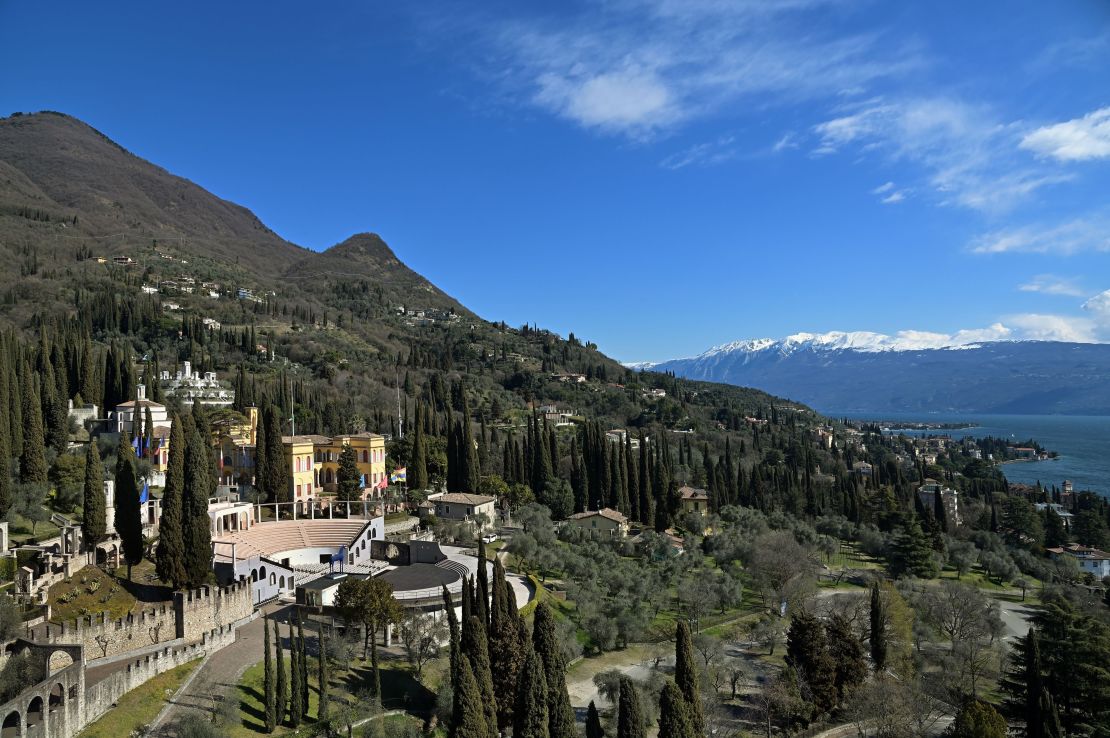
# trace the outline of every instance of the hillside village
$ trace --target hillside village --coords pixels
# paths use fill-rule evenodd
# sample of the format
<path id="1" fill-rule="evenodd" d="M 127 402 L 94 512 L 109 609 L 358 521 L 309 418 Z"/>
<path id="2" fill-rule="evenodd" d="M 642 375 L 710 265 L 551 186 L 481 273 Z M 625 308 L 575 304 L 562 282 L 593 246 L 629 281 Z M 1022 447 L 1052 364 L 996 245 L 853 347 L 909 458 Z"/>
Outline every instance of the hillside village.
<path id="1" fill-rule="evenodd" d="M 1052 454 L 1033 440 L 893 434 L 879 424 L 826 418 L 804 405 L 754 390 L 623 368 L 580 336 L 483 320 L 407 268 L 377 236 L 363 233 L 317 255 L 283 241 L 246 212 L 134 157 L 68 116 L 43 114 L 0 120 L 0 159 L 28 174 L 0 186 L 0 247 L 11 255 L 0 310 L 0 456 L 10 462 L 1 477 L 0 724 L 3 735 L 347 735 L 552 738 L 623 738 L 866 733 L 898 738 L 935 734 L 977 719 L 1043 737 L 1103 735 L 1110 720 L 1101 674 L 1110 652 L 1110 508 L 1104 498 L 1068 483 L 1026 486 L 1007 482 L 1004 462 Z M 91 165 L 116 206 L 71 190 L 75 173 Z"/>

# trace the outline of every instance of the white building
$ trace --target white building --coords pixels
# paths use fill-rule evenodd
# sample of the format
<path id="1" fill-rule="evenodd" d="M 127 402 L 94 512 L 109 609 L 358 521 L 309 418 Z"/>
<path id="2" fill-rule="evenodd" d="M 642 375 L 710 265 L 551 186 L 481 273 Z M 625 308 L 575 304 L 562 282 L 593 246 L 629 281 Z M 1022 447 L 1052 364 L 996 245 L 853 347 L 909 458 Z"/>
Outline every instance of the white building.
<path id="1" fill-rule="evenodd" d="M 1071 544 L 1063 547 L 1046 549 L 1054 560 L 1065 556 L 1075 560 L 1081 573 L 1091 573 L 1098 581 L 1110 575 L 1110 554 L 1094 548 L 1077 544 Z"/>
<path id="2" fill-rule="evenodd" d="M 226 387 L 218 380 L 215 372 L 200 373 L 192 370 L 191 362 L 185 361 L 181 370 L 172 376 L 168 370 L 162 371 L 160 379 L 165 395 L 178 398 L 185 406 L 197 401 L 204 405 L 227 407 L 234 403 L 234 392 Z"/>
<path id="3" fill-rule="evenodd" d="M 116 432 L 130 436 L 134 434 L 136 419 L 141 429 L 145 421 L 146 410 L 150 411 L 153 428 L 165 428 L 169 429 L 172 425 L 166 407 L 159 403 L 146 399 L 146 387 L 140 383 L 137 388 L 138 398 L 119 404 L 112 414 L 113 424 Z"/>

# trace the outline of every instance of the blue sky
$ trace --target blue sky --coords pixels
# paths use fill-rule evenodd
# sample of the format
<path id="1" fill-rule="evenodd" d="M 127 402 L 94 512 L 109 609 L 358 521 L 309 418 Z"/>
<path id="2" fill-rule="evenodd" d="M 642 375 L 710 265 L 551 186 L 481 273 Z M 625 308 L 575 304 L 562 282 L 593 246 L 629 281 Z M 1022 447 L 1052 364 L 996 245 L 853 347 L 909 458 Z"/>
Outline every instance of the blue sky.
<path id="1" fill-rule="evenodd" d="M 620 360 L 671 359 L 734 339 L 837 330 L 877 331 L 928 344 L 1003 338 L 1110 340 L 1110 24 L 1110 7 L 1101 1 L 884 3 L 847 0 L 608 0 L 604 2 L 360 3 L 350 2 L 0 3 L 0 113 L 54 109 L 82 118 L 132 151 L 253 210 L 282 237 L 321 250 L 358 231 L 378 231 L 405 261 L 486 318 L 576 332 Z"/>

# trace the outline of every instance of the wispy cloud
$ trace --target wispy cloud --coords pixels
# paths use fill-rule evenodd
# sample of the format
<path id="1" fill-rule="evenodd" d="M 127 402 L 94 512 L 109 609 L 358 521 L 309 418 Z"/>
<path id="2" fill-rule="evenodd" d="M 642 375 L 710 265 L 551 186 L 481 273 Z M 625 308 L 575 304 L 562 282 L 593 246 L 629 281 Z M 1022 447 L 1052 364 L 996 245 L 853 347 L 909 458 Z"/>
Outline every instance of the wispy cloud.
<path id="1" fill-rule="evenodd" d="M 1078 286 L 1075 280 L 1048 274 L 1041 274 L 1035 276 L 1028 282 L 1022 284 L 1018 286 L 1019 291 L 1045 294 L 1057 296 L 1080 297 L 1085 294 L 1084 290 Z"/>
<path id="2" fill-rule="evenodd" d="M 913 49 L 877 49 L 877 35 L 862 33 L 839 36 L 817 32 L 808 11 L 840 4 L 835 0 L 795 0 L 783 3 L 656 0 L 614 0 L 584 3 L 576 15 L 560 17 L 557 22 L 534 17 L 494 25 L 491 71 L 522 99 L 585 128 L 641 140 L 659 135 L 685 122 L 742 102 L 755 101 L 761 106 L 836 97 L 841 91 L 864 88 L 877 79 L 893 76 L 919 63 Z"/>
<path id="3" fill-rule="evenodd" d="M 778 139 L 772 147 L 772 152 L 777 153 L 791 149 L 796 149 L 799 147 L 798 136 L 792 131 L 787 131 Z"/>
<path id="4" fill-rule="evenodd" d="M 1062 315 L 1027 313 L 1008 316 L 1005 320 L 1016 329 L 1016 334 L 1027 340 L 1039 340 L 1089 343 L 1098 342 L 1097 327 L 1094 321 L 1088 318 Z"/>
<path id="5" fill-rule="evenodd" d="M 1031 151 L 1040 156 L 1053 158 L 1062 161 L 1077 161 L 1110 158 L 1110 105 L 1091 112 L 1082 117 L 1038 128 L 1024 136 L 1020 144 L 1021 148 Z"/>
<path id="6" fill-rule="evenodd" d="M 907 194 L 906 190 L 897 188 L 894 182 L 889 181 L 871 190 L 871 194 L 879 196 L 881 204 L 895 204 L 904 200 Z"/>
<path id="7" fill-rule="evenodd" d="M 710 166 L 723 163 L 736 157 L 737 153 L 735 136 L 727 135 L 712 141 L 694 145 L 667 157 L 660 162 L 661 166 L 667 169 L 675 170 L 690 166 Z"/>
<path id="8" fill-rule="evenodd" d="M 923 168 L 928 185 L 941 203 L 959 205 L 981 211 L 1000 212 L 1009 210 L 1041 188 L 1068 180 L 1070 175 L 1033 161 L 1022 161 L 1014 156 L 1019 138 L 1016 126 L 1001 121 L 987 109 L 955 98 L 940 97 L 897 100 L 875 98 L 840 108 L 839 114 L 814 126 L 818 141 L 813 151 L 814 156 L 827 156 L 846 150 L 883 157 L 892 162 L 911 162 Z"/>
<path id="9" fill-rule="evenodd" d="M 1048 253 L 1066 255 L 1086 251 L 1104 252 L 1110 250 L 1110 229 L 1104 217 L 1081 218 L 1054 225 L 1034 225 L 988 232 L 974 239 L 970 245 L 971 252 L 981 254 L 993 254 L 1019 252 L 1030 253 Z"/>

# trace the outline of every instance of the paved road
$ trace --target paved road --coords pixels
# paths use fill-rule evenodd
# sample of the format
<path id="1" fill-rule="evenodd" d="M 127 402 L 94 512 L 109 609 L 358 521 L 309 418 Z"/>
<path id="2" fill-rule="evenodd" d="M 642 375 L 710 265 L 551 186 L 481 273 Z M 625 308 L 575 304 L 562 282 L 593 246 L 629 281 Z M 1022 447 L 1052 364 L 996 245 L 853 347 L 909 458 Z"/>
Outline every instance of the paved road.
<path id="1" fill-rule="evenodd" d="M 175 724 L 189 714 L 201 714 L 209 716 L 218 710 L 224 695 L 233 691 L 234 699 L 238 700 L 238 694 L 234 692 L 245 670 L 263 659 L 264 625 L 267 621 L 260 617 L 239 628 L 235 642 L 212 654 L 198 669 L 185 689 L 170 701 L 152 735 L 161 736 L 173 736 Z M 272 616 L 275 612 L 283 622 L 288 605 L 273 604 L 264 608 L 265 615 Z"/>

